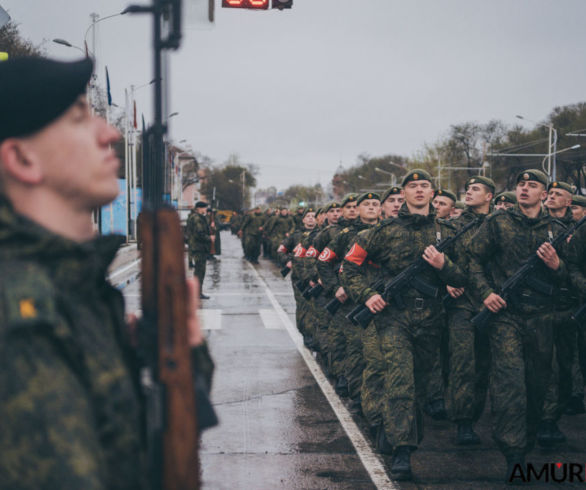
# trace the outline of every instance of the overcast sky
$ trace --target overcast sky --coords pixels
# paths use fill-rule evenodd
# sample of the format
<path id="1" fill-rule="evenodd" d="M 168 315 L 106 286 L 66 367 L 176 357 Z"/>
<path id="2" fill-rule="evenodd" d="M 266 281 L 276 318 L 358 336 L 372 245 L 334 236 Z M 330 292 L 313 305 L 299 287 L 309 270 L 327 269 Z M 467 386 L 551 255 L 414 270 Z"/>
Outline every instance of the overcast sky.
<path id="1" fill-rule="evenodd" d="M 171 138 L 176 141 L 187 139 L 194 149 L 221 163 L 232 153 L 260 167 L 259 186 L 328 183 L 340 162 L 348 168 L 362 152 L 375 156 L 391 153 L 410 156 L 446 133 L 450 125 L 467 121 L 486 122 L 492 118 L 515 124 L 515 114 L 542 121 L 553 107 L 586 100 L 586 42 L 584 30 L 585 0 L 294 0 L 293 10 L 258 12 L 220 8 L 221 0 L 216 0 L 216 22 L 212 28 L 192 23 L 185 32 L 182 48 L 171 56 L 171 112 L 178 111 L 180 115 L 171 119 Z M 51 43 L 52 38 L 63 38 L 81 47 L 92 11 L 104 16 L 119 12 L 131 2 L 116 0 L 0 0 L 26 37 L 37 44 L 44 42 L 48 54 L 59 59 L 74 59 L 80 52 Z M 150 23 L 143 17 L 126 15 L 102 21 L 98 31 L 96 51 L 101 78 L 104 64 L 108 64 L 114 101 L 123 106 L 125 87 L 142 85 L 152 79 Z M 146 87 L 137 93 L 138 111 L 150 118 L 150 90 Z"/>

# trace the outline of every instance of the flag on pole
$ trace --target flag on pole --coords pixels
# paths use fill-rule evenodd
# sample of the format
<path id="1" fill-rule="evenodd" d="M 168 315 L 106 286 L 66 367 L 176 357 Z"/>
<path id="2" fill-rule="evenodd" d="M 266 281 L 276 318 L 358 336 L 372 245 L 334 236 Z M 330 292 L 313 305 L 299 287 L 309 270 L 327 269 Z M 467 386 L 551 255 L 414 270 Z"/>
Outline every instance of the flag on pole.
<path id="1" fill-rule="evenodd" d="M 105 69 L 106 71 L 106 77 L 107 91 L 107 95 L 108 105 L 110 106 L 112 105 L 112 101 L 111 92 L 109 75 L 107 65 Z"/>

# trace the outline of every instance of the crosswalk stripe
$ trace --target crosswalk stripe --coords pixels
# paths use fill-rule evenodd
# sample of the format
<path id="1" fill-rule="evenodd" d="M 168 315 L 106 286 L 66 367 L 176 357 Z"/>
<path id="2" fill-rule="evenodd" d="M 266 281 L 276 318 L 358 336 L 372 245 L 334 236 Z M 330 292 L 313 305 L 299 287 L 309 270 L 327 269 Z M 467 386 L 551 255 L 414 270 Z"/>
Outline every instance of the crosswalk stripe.
<path id="1" fill-rule="evenodd" d="M 198 311 L 198 315 L 202 325 L 202 330 L 218 330 L 222 328 L 221 325 L 222 309 L 202 309 Z"/>

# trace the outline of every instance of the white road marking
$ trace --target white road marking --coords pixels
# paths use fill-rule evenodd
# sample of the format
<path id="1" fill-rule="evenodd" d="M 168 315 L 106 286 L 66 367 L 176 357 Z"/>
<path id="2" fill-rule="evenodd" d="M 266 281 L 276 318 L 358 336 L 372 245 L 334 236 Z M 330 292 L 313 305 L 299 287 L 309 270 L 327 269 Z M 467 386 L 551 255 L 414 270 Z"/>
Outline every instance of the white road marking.
<path id="1" fill-rule="evenodd" d="M 221 325 L 222 309 L 199 309 L 197 313 L 202 324 L 202 330 L 218 330 L 222 328 Z"/>
<path id="2" fill-rule="evenodd" d="M 258 279 L 263 283 L 267 295 L 275 310 L 281 319 L 298 350 L 332 408 L 352 443 L 361 461 L 376 487 L 380 489 L 396 490 L 397 488 L 389 478 L 382 462 L 373 451 L 352 418 L 350 414 L 337 395 L 311 353 L 303 344 L 303 338 L 284 310 L 278 302 L 266 282 L 252 265 L 248 264 L 255 273 Z"/>
<path id="3" fill-rule="evenodd" d="M 265 329 L 285 330 L 285 327 L 277 311 L 273 309 L 260 309 L 259 314 L 264 325 Z"/>

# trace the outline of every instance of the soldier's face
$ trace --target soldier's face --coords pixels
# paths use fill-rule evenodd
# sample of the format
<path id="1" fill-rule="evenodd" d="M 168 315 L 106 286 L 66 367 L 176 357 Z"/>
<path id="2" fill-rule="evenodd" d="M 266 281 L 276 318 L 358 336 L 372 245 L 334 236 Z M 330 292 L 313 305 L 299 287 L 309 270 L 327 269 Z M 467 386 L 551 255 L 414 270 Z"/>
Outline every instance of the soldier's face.
<path id="1" fill-rule="evenodd" d="M 500 210 L 498 209 L 502 209 L 504 210 L 509 208 L 514 207 L 514 204 L 506 201 L 500 201 L 495 205 L 495 209 Z"/>
<path id="2" fill-rule="evenodd" d="M 475 183 L 468 186 L 465 197 L 465 202 L 468 206 L 475 207 L 484 205 L 488 203 L 492 200 L 493 195 L 488 188 L 484 185 Z"/>
<path id="3" fill-rule="evenodd" d="M 380 205 L 380 201 L 376 199 L 364 199 L 358 207 L 359 216 L 363 221 L 368 222 L 376 221 L 380 216 L 381 209 Z"/>
<path id="4" fill-rule="evenodd" d="M 288 210 L 286 209 L 284 209 L 280 211 L 281 216 L 286 217 L 288 214 Z"/>
<path id="5" fill-rule="evenodd" d="M 389 196 L 382 205 L 382 212 L 385 217 L 397 217 L 400 209 L 405 199 L 401 194 L 395 194 Z"/>
<path id="6" fill-rule="evenodd" d="M 566 190 L 552 187 L 548 192 L 546 202 L 545 200 L 545 205 L 548 209 L 557 210 L 570 206 L 572 198 L 570 193 Z"/>
<path id="7" fill-rule="evenodd" d="M 329 210 L 328 209 L 327 215 L 328 223 L 333 224 L 337 223 L 338 220 L 340 215 L 340 208 L 333 208 Z"/>
<path id="8" fill-rule="evenodd" d="M 316 224 L 316 222 L 315 213 L 311 212 L 307 212 L 303 218 L 303 223 L 305 227 L 310 228 L 314 228 Z"/>
<path id="9" fill-rule="evenodd" d="M 357 205 L 356 207 L 356 202 L 347 202 L 342 209 L 342 214 L 344 218 L 348 220 L 352 220 L 356 218 L 358 216 Z"/>
<path id="10" fill-rule="evenodd" d="M 426 180 L 422 180 L 420 181 L 411 181 L 406 184 L 403 189 L 405 200 L 409 206 L 421 209 L 429 205 L 433 196 L 434 192 L 433 188 L 430 182 Z"/>
<path id="11" fill-rule="evenodd" d="M 433 199 L 432 204 L 436 211 L 436 217 L 445 219 L 450 216 L 451 213 L 454 208 L 454 201 L 448 197 L 442 196 L 437 196 Z"/>
<path id="12" fill-rule="evenodd" d="M 574 222 L 575 221 L 579 221 L 582 217 L 586 215 L 586 208 L 576 205 L 572 205 L 570 209 L 571 209 Z"/>
<path id="13" fill-rule="evenodd" d="M 516 198 L 520 206 L 528 207 L 532 207 L 537 205 L 545 199 L 547 195 L 547 193 L 543 184 L 539 182 L 531 180 L 520 180 L 516 187 Z"/>
<path id="14" fill-rule="evenodd" d="M 115 199 L 119 192 L 117 178 L 117 174 L 120 163 L 112 146 L 120 137 L 119 132 L 102 118 L 91 114 L 85 95 L 79 98 L 61 117 L 39 132 L 30 137 L 21 140 L 23 156 L 32 164 L 38 165 L 40 172 L 40 180 L 39 184 L 79 209 L 90 210 L 108 203 Z"/>

